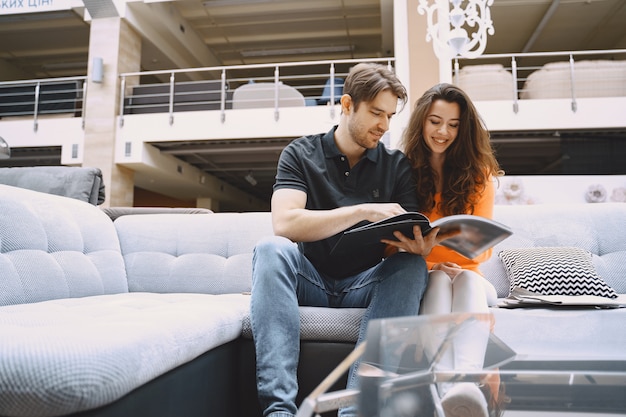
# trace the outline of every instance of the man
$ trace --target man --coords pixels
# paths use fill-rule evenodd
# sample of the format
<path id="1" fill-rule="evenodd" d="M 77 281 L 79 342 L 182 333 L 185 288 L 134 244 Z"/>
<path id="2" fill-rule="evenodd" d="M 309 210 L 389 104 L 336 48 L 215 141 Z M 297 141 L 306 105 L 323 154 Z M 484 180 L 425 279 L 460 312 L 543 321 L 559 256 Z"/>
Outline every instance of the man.
<path id="1" fill-rule="evenodd" d="M 271 205 L 273 227 L 276 236 L 262 240 L 254 249 L 251 318 L 257 361 L 257 385 L 260 401 L 266 417 L 291 417 L 298 411 L 295 402 L 298 387 L 296 373 L 299 356 L 299 305 L 329 307 L 356 307 L 367 308 L 360 330 L 359 341 L 364 340 L 368 320 L 417 314 L 427 281 L 427 270 L 423 259 L 437 242 L 437 230 L 423 238 L 417 226 L 414 240 L 395 231 L 398 241 L 384 242 L 400 250 L 384 259 L 383 246 L 356 248 L 354 253 L 341 256 L 329 254 L 341 231 L 363 222 L 373 222 L 408 211 L 417 210 L 416 190 L 408 161 L 400 151 L 387 149 L 380 141 L 399 105 L 404 105 L 407 98 L 406 90 L 392 72 L 384 66 L 373 64 L 358 64 L 350 72 L 344 85 L 339 124 L 326 134 L 301 137 L 286 147 L 280 157 Z M 356 364 L 349 372 L 348 387 L 357 387 Z M 355 415 L 355 406 L 340 411 L 340 415 Z"/>

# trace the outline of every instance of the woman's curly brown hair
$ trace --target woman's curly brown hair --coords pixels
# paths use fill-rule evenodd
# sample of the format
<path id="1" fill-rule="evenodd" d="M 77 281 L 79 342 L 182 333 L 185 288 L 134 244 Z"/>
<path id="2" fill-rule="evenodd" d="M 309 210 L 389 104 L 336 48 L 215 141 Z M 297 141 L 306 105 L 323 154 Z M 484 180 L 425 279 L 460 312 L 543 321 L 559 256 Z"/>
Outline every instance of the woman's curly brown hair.
<path id="1" fill-rule="evenodd" d="M 459 128 L 457 137 L 447 150 L 443 170 L 443 187 L 440 210 L 445 215 L 473 213 L 474 207 L 480 194 L 492 177 L 503 175 L 495 156 L 490 140 L 490 135 L 475 107 L 465 92 L 453 84 L 441 83 L 429 89 L 416 103 L 403 137 L 402 144 L 403 149 L 411 163 L 417 186 L 419 210 L 428 213 L 432 211 L 435 205 L 434 198 L 436 191 L 436 174 L 429 162 L 432 153 L 423 137 L 423 128 L 431 106 L 437 100 L 443 100 L 450 103 L 457 103 L 460 108 Z"/>

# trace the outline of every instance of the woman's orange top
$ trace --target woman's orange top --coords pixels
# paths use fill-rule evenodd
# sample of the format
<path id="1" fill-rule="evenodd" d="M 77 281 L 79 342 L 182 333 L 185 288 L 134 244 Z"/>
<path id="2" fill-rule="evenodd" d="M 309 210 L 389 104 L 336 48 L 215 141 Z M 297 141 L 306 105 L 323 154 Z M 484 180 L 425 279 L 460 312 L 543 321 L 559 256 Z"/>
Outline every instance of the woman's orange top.
<path id="1" fill-rule="evenodd" d="M 479 269 L 479 265 L 490 258 L 493 250 L 490 249 L 472 260 L 466 258 L 451 249 L 439 245 L 434 247 L 431 253 L 426 259 L 429 270 L 434 266 L 432 265 L 443 262 L 452 262 L 459 265 L 464 269 L 468 269 L 483 275 Z M 495 189 L 494 180 L 489 180 L 480 198 L 475 206 L 472 214 L 485 217 L 491 219 L 493 216 L 493 210 L 495 199 Z M 434 197 L 435 203 L 435 209 L 430 213 L 425 213 L 432 222 L 442 217 L 442 213 L 437 208 L 441 200 L 441 194 L 437 193 Z"/>

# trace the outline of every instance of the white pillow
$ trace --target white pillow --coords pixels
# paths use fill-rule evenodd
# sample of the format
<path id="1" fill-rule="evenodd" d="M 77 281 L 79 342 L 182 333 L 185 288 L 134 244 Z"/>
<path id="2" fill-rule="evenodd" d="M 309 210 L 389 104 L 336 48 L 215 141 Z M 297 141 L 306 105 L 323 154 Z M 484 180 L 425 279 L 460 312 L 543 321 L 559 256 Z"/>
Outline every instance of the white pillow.
<path id="1" fill-rule="evenodd" d="M 617 298 L 617 293 L 597 273 L 593 265 L 591 253 L 583 249 L 575 247 L 533 247 L 504 250 L 497 254 L 503 263 L 510 282 L 510 291 L 517 287 L 536 293 L 544 295 L 593 295 L 611 298 Z"/>
<path id="2" fill-rule="evenodd" d="M 469 65 L 463 66 L 460 70 L 461 73 L 484 72 L 497 72 L 504 69 L 503 65 L 499 64 L 483 64 L 479 65 Z"/>

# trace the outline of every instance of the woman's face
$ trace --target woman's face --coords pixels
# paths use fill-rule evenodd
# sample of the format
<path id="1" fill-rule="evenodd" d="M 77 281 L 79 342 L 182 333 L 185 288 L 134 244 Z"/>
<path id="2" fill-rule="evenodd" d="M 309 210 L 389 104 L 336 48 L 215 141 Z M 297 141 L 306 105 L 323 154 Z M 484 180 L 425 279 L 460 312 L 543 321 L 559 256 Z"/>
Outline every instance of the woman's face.
<path id="1" fill-rule="evenodd" d="M 457 137 L 460 121 L 460 106 L 455 102 L 449 102 L 440 99 L 433 102 L 427 114 L 423 129 L 423 137 L 427 145 L 433 154 L 444 154 Z"/>

